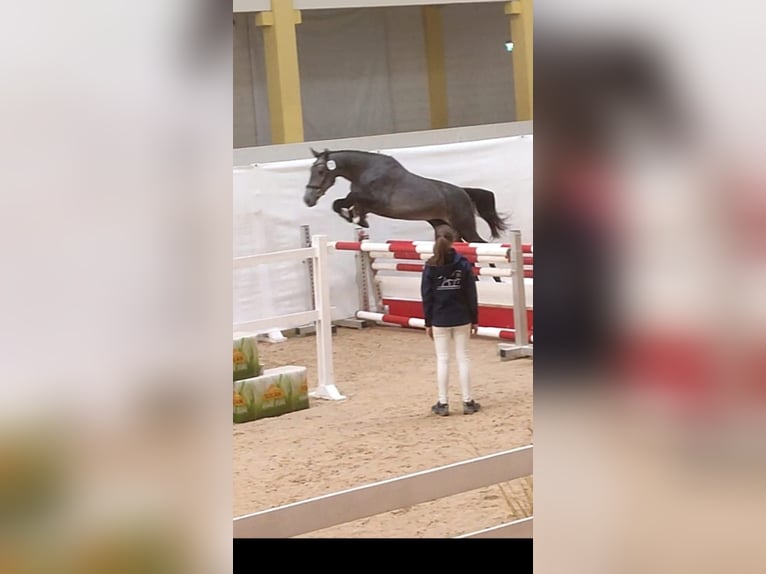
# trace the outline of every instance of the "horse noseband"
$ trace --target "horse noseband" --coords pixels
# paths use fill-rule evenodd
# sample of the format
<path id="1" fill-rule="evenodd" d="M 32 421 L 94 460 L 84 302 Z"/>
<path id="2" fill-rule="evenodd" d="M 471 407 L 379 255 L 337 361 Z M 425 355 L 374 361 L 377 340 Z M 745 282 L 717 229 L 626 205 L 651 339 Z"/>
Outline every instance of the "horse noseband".
<path id="1" fill-rule="evenodd" d="M 317 190 L 321 193 L 325 193 L 330 186 L 329 185 L 324 188 L 324 190 L 322 190 L 323 185 L 327 182 L 329 176 L 331 175 L 329 171 L 323 177 L 323 178 L 320 183 L 320 185 L 307 185 L 306 187 L 310 189 Z"/>

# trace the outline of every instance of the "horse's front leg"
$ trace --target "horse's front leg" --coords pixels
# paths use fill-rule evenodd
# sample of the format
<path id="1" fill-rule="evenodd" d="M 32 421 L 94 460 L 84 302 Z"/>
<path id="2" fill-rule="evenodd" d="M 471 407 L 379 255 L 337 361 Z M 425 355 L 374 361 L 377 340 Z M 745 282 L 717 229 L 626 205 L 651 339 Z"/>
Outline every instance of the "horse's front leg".
<path id="1" fill-rule="evenodd" d="M 365 228 L 369 228 L 369 224 L 366 218 L 368 213 L 360 204 L 354 204 L 347 208 L 341 207 L 339 213 L 343 218 L 350 222 Z"/>
<path id="2" fill-rule="evenodd" d="M 371 207 L 369 203 L 369 195 L 364 188 L 353 182 L 350 187 L 350 192 L 345 199 L 350 201 L 352 205 L 351 214 L 352 222 L 364 228 L 369 228 L 369 224 L 367 220 L 367 214 L 371 212 Z"/>
<path id="3" fill-rule="evenodd" d="M 351 213 L 353 222 L 361 227 L 365 228 L 369 228 L 369 224 L 367 218 L 368 212 L 363 206 L 359 204 L 355 204 L 352 208 L 352 212 Z"/>
<path id="4" fill-rule="evenodd" d="M 353 222 L 354 212 L 353 199 L 351 198 L 351 194 L 350 194 L 344 198 L 338 199 L 333 202 L 333 210 L 340 216 L 345 220 L 349 222 Z"/>
<path id="5" fill-rule="evenodd" d="M 363 204 L 358 202 L 357 196 L 352 191 L 344 198 L 333 201 L 333 210 L 345 220 L 365 228 L 369 228 L 369 224 L 366 218 L 368 211 Z"/>
<path id="6" fill-rule="evenodd" d="M 437 240 L 439 237 L 448 232 L 452 235 L 453 241 L 458 242 L 462 241 L 462 237 L 457 233 L 458 232 L 443 220 L 436 219 L 434 220 L 428 220 L 428 222 L 432 227 L 434 231 L 434 240 Z"/>

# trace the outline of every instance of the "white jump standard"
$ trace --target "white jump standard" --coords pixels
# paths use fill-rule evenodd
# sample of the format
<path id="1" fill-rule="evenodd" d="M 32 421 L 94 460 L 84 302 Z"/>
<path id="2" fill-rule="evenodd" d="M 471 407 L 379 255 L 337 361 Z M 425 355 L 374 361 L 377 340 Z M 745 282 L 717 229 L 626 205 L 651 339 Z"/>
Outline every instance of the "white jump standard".
<path id="1" fill-rule="evenodd" d="M 346 399 L 336 387 L 334 375 L 332 344 L 332 325 L 329 280 L 329 271 L 327 263 L 328 245 L 326 236 L 317 235 L 312 238 L 312 246 L 296 249 L 234 258 L 233 263 L 234 269 L 287 260 L 310 260 L 313 278 L 314 310 L 238 323 L 233 324 L 233 333 L 241 335 L 276 328 L 300 327 L 312 322 L 316 324 L 317 342 L 317 371 L 318 383 L 316 389 L 309 394 L 313 397 L 334 400 Z"/>

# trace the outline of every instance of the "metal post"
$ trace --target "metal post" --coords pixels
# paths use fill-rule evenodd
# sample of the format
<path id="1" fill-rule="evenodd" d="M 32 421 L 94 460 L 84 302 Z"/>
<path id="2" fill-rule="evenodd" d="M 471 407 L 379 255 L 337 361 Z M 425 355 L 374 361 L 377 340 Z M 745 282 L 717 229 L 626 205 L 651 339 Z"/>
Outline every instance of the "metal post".
<path id="1" fill-rule="evenodd" d="M 370 265 L 369 264 L 369 255 L 365 252 L 355 252 L 356 274 L 356 282 L 358 290 L 358 302 L 357 311 L 369 311 L 369 302 L 368 279 Z M 337 321 L 337 325 L 350 328 L 361 329 L 369 326 L 371 322 L 353 316 L 348 318 Z M 354 241 L 362 241 L 368 238 L 366 232 L 363 228 L 355 228 Z"/>
<path id="2" fill-rule="evenodd" d="M 364 305 L 360 310 L 367 311 L 371 311 L 369 302 L 370 298 L 370 294 L 368 287 L 372 289 L 372 294 L 374 297 L 374 310 L 377 312 L 385 312 L 380 284 L 377 279 L 377 271 L 372 268 L 372 259 L 368 251 L 360 251 L 359 256 L 361 279 L 361 284 L 363 291 Z M 369 239 L 369 234 L 365 228 L 357 228 L 357 232 L 356 241 L 361 242 Z"/>
<path id="3" fill-rule="evenodd" d="M 357 272 L 357 282 L 359 293 L 359 310 L 366 311 L 370 311 L 369 294 L 368 286 L 369 284 L 369 253 L 362 251 L 356 252 Z M 355 228 L 355 241 L 361 242 L 368 239 L 369 235 L 364 228 Z"/>
<path id="4" fill-rule="evenodd" d="M 314 291 L 315 291 L 314 284 L 314 278 L 313 259 L 307 259 L 306 261 L 309 286 L 310 288 L 309 295 L 311 308 L 315 310 Z M 310 225 L 301 225 L 301 247 L 311 247 Z"/>
<path id="5" fill-rule="evenodd" d="M 330 299 L 329 272 L 327 262 L 328 252 L 327 236 L 313 236 L 312 243 L 315 251 L 314 256 L 315 283 L 314 296 L 317 313 L 317 349 L 318 363 L 317 368 L 318 386 L 311 396 L 333 400 L 341 400 L 346 398 L 340 393 L 335 384 L 333 362 L 332 337 L 332 323 Z"/>

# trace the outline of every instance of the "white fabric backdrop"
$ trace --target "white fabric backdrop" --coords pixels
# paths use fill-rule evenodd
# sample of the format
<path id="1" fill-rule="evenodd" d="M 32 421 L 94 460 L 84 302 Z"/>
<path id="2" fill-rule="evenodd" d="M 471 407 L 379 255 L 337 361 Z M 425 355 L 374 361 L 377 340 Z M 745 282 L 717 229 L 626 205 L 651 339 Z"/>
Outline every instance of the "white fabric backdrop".
<path id="1" fill-rule="evenodd" d="M 349 190 L 348 182 L 340 178 L 314 208 L 307 208 L 302 199 L 313 159 L 307 147 L 307 159 L 239 167 L 234 170 L 234 257 L 300 247 L 300 225 L 309 225 L 313 234 L 325 234 L 331 240 L 353 240 L 355 226 L 343 220 L 332 211 L 331 205 L 334 199 L 345 196 Z M 521 230 L 523 242 L 533 242 L 533 150 L 533 139 L 530 135 L 472 142 L 379 151 L 393 156 L 412 172 L 466 186 L 487 188 L 495 193 L 498 211 L 510 213 L 510 227 Z M 235 271 L 234 280 L 234 322 L 240 322 L 307 310 L 312 307 L 307 270 L 302 262 L 288 262 Z M 337 308 L 333 318 L 352 316 L 358 306 L 354 252 L 330 252 L 331 304 Z M 425 222 L 400 221 L 369 215 L 370 239 L 377 241 L 392 239 L 428 240 L 433 238 L 431 227 Z M 478 232 L 490 241 L 488 226 L 477 217 Z M 507 235 L 496 241 L 508 240 Z"/>
<path id="2" fill-rule="evenodd" d="M 421 6 L 335 10 L 303 10 L 301 24 L 296 27 L 304 118 L 304 140 L 309 141 L 425 130 L 430 128 L 429 100 Z M 507 122 L 515 120 L 511 58 L 503 46 L 509 35 L 509 19 L 503 12 L 503 2 L 445 5 L 442 11 L 450 127 Z M 234 41 L 235 98 L 234 103 L 234 147 L 271 144 L 262 32 L 254 23 L 252 14 L 237 14 Z"/>

